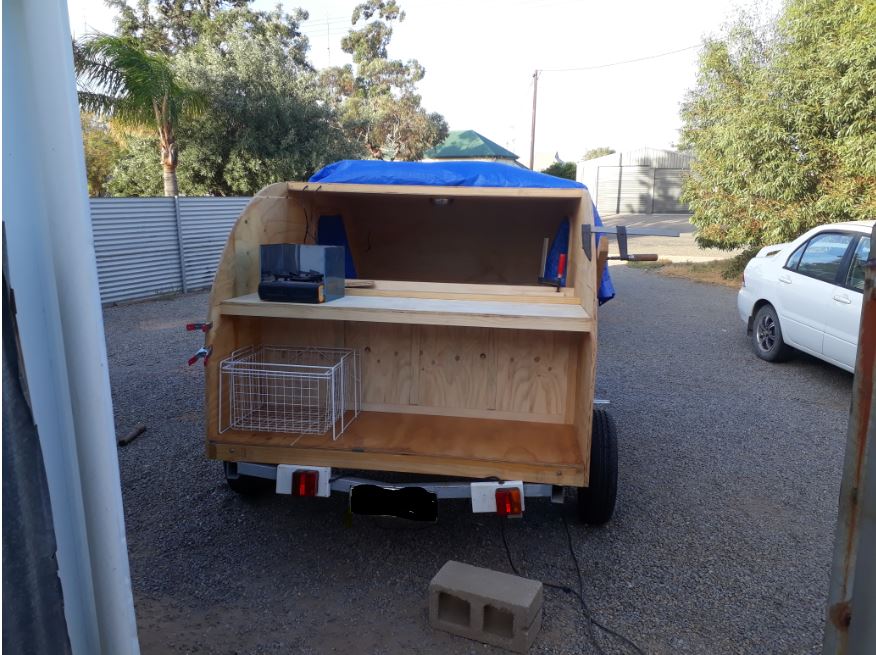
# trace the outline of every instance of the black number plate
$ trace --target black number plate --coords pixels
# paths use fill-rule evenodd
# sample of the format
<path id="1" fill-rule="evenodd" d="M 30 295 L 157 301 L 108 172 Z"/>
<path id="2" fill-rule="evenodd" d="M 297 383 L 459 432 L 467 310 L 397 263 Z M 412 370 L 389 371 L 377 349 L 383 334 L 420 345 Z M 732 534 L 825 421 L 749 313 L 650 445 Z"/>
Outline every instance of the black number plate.
<path id="1" fill-rule="evenodd" d="M 437 497 L 435 493 L 419 487 L 386 488 L 374 485 L 362 484 L 353 487 L 350 491 L 350 510 L 352 514 L 376 516 L 389 516 L 418 521 L 437 522 Z"/>

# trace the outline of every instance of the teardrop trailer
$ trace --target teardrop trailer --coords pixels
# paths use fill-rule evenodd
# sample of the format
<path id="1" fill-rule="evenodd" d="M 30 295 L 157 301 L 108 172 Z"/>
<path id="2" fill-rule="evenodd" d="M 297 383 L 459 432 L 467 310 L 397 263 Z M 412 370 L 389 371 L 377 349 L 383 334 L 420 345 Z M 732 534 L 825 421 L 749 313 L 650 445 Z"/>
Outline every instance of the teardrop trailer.
<path id="1" fill-rule="evenodd" d="M 583 185 L 500 164 L 340 162 L 322 170 L 308 182 L 277 183 L 264 188 L 245 209 L 230 234 L 212 286 L 207 323 L 192 325 L 205 331 L 206 403 L 206 456 L 223 462 L 230 487 L 244 493 L 271 479 L 277 492 L 307 497 L 349 493 L 351 512 L 436 520 L 438 499 L 471 498 L 472 511 L 519 515 L 530 497 L 547 497 L 562 503 L 565 488 L 576 489 L 578 513 L 582 521 L 600 525 L 612 517 L 617 487 L 617 443 L 613 421 L 603 408 L 594 408 L 598 293 L 608 245 L 598 238 L 591 199 Z M 260 299 L 262 246 L 273 244 L 340 244 L 344 245 L 346 287 L 341 297 L 323 302 L 273 302 Z M 415 481 L 389 482 L 399 474 L 416 474 Z"/>

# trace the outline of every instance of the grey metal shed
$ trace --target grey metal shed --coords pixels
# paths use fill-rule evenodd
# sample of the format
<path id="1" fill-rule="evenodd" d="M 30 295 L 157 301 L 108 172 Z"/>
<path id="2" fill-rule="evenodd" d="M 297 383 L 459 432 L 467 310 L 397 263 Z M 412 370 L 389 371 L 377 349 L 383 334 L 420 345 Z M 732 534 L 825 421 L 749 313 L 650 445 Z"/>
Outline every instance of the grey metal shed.
<path id="1" fill-rule="evenodd" d="M 637 150 L 614 154 L 578 163 L 577 178 L 592 190 L 599 213 L 607 215 L 618 213 L 683 213 L 689 210 L 680 199 L 683 180 L 690 170 L 691 155 L 667 150 L 644 148 Z"/>

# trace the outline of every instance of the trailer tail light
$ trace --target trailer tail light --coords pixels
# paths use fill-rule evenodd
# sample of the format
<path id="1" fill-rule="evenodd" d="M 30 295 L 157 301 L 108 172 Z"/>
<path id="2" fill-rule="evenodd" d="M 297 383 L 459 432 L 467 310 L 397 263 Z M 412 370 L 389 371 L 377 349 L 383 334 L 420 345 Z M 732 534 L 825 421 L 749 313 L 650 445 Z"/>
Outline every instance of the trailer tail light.
<path id="1" fill-rule="evenodd" d="M 511 487 L 509 488 L 500 488 L 495 491 L 496 509 L 496 513 L 500 516 L 514 516 L 521 515 L 523 511 L 520 488 Z"/>
<path id="2" fill-rule="evenodd" d="M 315 470 L 299 469 L 293 473 L 292 482 L 292 495 L 302 497 L 309 497 L 316 496 L 318 492 L 319 482 L 319 472 Z"/>
<path id="3" fill-rule="evenodd" d="M 276 493 L 301 497 L 329 497 L 331 493 L 331 468 L 309 465 L 280 464 L 276 468 Z"/>
<path id="4" fill-rule="evenodd" d="M 470 483 L 472 511 L 476 513 L 494 513 L 504 516 L 521 516 L 525 508 L 524 481 L 484 481 Z"/>

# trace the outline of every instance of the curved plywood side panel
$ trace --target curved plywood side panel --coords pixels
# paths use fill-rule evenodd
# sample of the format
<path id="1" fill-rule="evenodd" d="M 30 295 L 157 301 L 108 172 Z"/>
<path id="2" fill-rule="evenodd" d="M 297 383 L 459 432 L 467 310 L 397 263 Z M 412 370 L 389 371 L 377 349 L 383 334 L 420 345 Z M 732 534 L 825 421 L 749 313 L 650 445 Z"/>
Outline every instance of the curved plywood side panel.
<path id="1" fill-rule="evenodd" d="M 219 306 L 223 300 L 257 291 L 259 276 L 259 246 L 263 243 L 294 243 L 303 241 L 307 228 L 304 208 L 289 199 L 287 182 L 271 184 L 259 192 L 246 207 L 232 229 L 217 268 L 209 300 L 208 321 L 212 322 L 212 329 L 206 334 L 205 345 L 212 349 L 205 373 L 205 383 L 208 439 L 218 433 L 218 365 L 239 343 L 254 342 L 241 332 L 254 331 L 258 329 L 256 320 L 236 320 L 222 317 Z"/>

